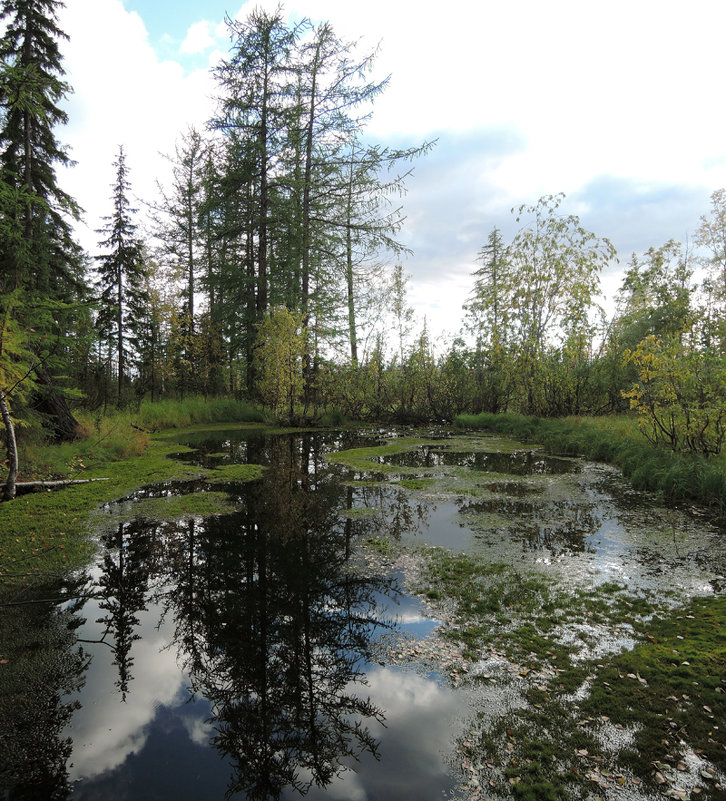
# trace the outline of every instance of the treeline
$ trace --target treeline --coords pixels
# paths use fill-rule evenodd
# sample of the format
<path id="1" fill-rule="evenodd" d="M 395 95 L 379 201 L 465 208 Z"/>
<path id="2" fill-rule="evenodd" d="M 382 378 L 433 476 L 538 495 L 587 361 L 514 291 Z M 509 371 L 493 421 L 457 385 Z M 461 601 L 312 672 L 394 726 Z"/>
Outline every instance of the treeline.
<path id="1" fill-rule="evenodd" d="M 253 11 L 245 21 L 227 20 L 232 43 L 228 57 L 214 69 L 220 103 L 204 130 L 187 130 L 170 156 L 171 178 L 149 205 L 151 225 L 143 231 L 132 203 L 132 176 L 123 147 L 118 148 L 109 205 L 94 256 L 83 253 L 73 238 L 79 207 L 56 183 L 56 169 L 70 160 L 54 133 L 67 119 L 60 105 L 70 88 L 64 81 L 59 44 L 66 38 L 55 22 L 60 0 L 2 0 L 0 17 L 8 23 L 0 42 L 0 398 L 12 473 L 14 422 L 49 425 L 57 437 L 74 436 L 73 404 L 97 410 L 194 395 L 231 396 L 264 404 L 278 420 L 388 419 L 402 421 L 451 421 L 459 412 L 516 412 L 544 416 L 614 413 L 636 408 L 647 438 L 679 450 L 717 453 L 724 437 L 726 264 L 726 192 L 717 191 L 696 235 L 699 257 L 673 241 L 630 259 L 612 320 L 598 307 L 599 273 L 616 258 L 611 243 L 584 229 L 576 216 L 561 212 L 562 196 L 548 196 L 515 212 L 519 231 L 507 242 L 495 227 L 479 253 L 458 339 L 433 346 L 426 324 L 416 327 L 407 299 L 398 235 L 403 218 L 398 202 L 413 160 L 426 153 L 431 143 L 393 150 L 369 142 L 365 122 L 387 81 L 371 81 L 373 54 L 361 58 L 353 44 L 340 40 L 328 24 L 286 23 L 281 12 Z"/>

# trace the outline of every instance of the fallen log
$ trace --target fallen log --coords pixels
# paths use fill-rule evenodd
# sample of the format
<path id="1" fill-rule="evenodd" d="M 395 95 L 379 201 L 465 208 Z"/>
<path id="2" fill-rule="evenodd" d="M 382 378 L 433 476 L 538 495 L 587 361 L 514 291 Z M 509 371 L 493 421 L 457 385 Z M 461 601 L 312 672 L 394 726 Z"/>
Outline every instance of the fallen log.
<path id="1" fill-rule="evenodd" d="M 20 482 L 15 483 L 16 493 L 30 492 L 55 489 L 67 486 L 102 481 L 111 480 L 108 478 L 94 478 L 92 479 L 77 479 L 55 480 L 40 480 Z"/>

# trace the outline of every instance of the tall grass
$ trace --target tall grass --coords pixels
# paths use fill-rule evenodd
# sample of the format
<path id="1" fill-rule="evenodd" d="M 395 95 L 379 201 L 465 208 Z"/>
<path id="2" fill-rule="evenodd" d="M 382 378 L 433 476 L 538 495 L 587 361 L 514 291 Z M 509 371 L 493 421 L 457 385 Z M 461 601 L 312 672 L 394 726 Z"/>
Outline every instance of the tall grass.
<path id="1" fill-rule="evenodd" d="M 196 424 L 227 422 L 265 422 L 260 410 L 248 403 L 225 398 L 205 400 L 201 397 L 189 397 L 182 401 L 143 402 L 137 413 L 127 410 L 115 410 L 105 415 L 100 412 L 78 411 L 75 416 L 80 425 L 79 439 L 68 443 L 49 443 L 39 427 L 20 430 L 19 442 L 20 480 L 76 477 L 80 477 L 84 469 L 94 464 L 115 461 L 142 454 L 149 444 L 149 432 L 160 429 L 185 427 Z"/>
<path id="2" fill-rule="evenodd" d="M 143 401 L 138 413 L 135 417 L 138 425 L 148 429 L 160 429 L 185 427 L 196 424 L 230 422 L 264 422 L 264 416 L 262 411 L 248 402 L 225 398 L 206 399 L 201 396 L 191 396 L 181 400 Z"/>
<path id="3" fill-rule="evenodd" d="M 584 457 L 617 465 L 635 488 L 657 492 L 670 501 L 693 501 L 704 504 L 715 510 L 722 516 L 726 513 L 726 458 L 676 453 L 668 449 L 654 446 L 647 442 L 639 431 L 635 420 L 626 416 L 594 418 L 568 418 L 546 419 L 509 413 L 497 415 L 484 413 L 477 415 L 459 415 L 455 420 L 456 427 L 481 429 L 539 443 L 551 453 Z"/>

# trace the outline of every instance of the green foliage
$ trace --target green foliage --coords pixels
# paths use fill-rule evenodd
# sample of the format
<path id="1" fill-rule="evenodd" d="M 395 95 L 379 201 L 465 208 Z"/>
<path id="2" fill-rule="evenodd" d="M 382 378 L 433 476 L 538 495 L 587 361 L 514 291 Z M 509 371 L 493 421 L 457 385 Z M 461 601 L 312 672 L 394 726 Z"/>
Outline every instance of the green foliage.
<path id="1" fill-rule="evenodd" d="M 302 324 L 302 315 L 294 313 L 283 306 L 271 310 L 258 327 L 258 335 L 255 348 L 256 374 L 258 378 L 258 392 L 264 404 L 269 407 L 275 417 L 290 422 L 294 420 L 296 404 L 302 399 L 303 379 L 303 358 L 307 351 Z"/>
<path id="2" fill-rule="evenodd" d="M 144 319 L 149 300 L 144 283 L 146 276 L 143 244 L 137 233 L 137 227 L 133 219 L 136 210 L 131 207 L 129 197 L 130 187 L 124 149 L 121 145 L 114 163 L 116 177 L 113 188 L 113 213 L 105 218 L 106 224 L 99 232 L 105 237 L 98 245 L 106 252 L 97 257 L 99 309 L 96 321 L 100 339 L 106 346 L 108 371 L 111 369 L 112 351 L 116 353 L 116 370 L 118 386 L 116 402 L 118 406 L 122 405 L 125 377 L 139 349 L 139 323 Z"/>
<path id="3" fill-rule="evenodd" d="M 142 427 L 148 429 L 162 429 L 186 427 L 197 424 L 231 422 L 264 422 L 264 416 L 261 410 L 247 401 L 241 401 L 231 398 L 205 398 L 201 396 L 189 396 L 182 400 L 168 400 L 153 402 L 147 400 L 143 401 L 137 414 L 129 414 L 129 418 L 134 420 Z"/>
<path id="4" fill-rule="evenodd" d="M 18 308 L 21 304 L 22 294 L 19 290 L 0 296 L 0 390 L 6 395 L 12 407 L 13 397 L 22 398 L 30 392 L 34 384 L 31 367 L 36 359 L 29 346 L 29 334 L 18 321 Z"/>

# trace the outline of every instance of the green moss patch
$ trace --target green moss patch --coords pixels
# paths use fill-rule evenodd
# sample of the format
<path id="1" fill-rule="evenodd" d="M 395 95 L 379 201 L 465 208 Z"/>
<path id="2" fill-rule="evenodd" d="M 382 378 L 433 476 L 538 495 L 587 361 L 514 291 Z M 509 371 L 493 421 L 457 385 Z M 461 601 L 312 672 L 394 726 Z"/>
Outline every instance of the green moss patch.
<path id="1" fill-rule="evenodd" d="M 397 485 L 409 490 L 422 491 L 428 490 L 436 487 L 439 482 L 434 478 L 417 478 L 413 479 L 405 479 L 395 482 Z"/>
<path id="2" fill-rule="evenodd" d="M 496 793 L 527 800 L 605 798 L 627 787 L 663 792 L 670 797 L 725 799 L 726 795 L 719 781 L 726 769 L 726 597 L 696 598 L 681 608 L 667 607 L 614 581 L 574 592 L 559 587 L 555 578 L 474 557 L 431 548 L 427 553 L 417 592 L 431 602 L 453 609 L 439 635 L 460 645 L 462 659 L 469 662 L 469 682 L 495 688 L 503 683 L 522 697 L 508 712 L 493 715 L 485 708 L 461 745 L 468 763 L 480 765 L 479 773 Z M 493 665 L 509 665 L 498 679 L 486 672 Z M 695 788 L 695 794 L 678 795 L 684 787 Z M 610 648 L 599 650 L 608 637 Z"/>
<path id="3" fill-rule="evenodd" d="M 338 512 L 339 516 L 348 519 L 359 519 L 376 517 L 380 515 L 380 510 L 372 507 L 367 507 L 356 507 L 348 509 L 340 509 Z"/>
<path id="4" fill-rule="evenodd" d="M 606 712 L 613 723 L 637 728 L 633 749 L 627 756 L 631 770 L 653 779 L 653 762 L 676 765 L 687 747 L 726 772 L 726 598 L 720 598 L 696 598 L 679 613 L 650 621 L 644 631 L 645 640 L 635 648 L 613 657 L 598 674 L 589 696 L 581 705 L 582 712 L 592 716 Z"/>
<path id="5" fill-rule="evenodd" d="M 382 473 L 405 473 L 410 469 L 388 464 L 381 461 L 385 457 L 412 451 L 423 445 L 434 445 L 435 441 L 406 437 L 402 437 L 384 445 L 349 449 L 326 455 L 325 459 L 330 462 L 344 465 L 356 471 L 372 471 Z"/>
<path id="6" fill-rule="evenodd" d="M 134 516 L 161 521 L 176 520 L 213 515 L 228 514 L 234 511 L 235 507 L 226 494 L 218 492 L 197 492 L 188 494 L 171 496 L 160 498 L 149 498 L 136 501 L 133 505 Z"/>
<path id="7" fill-rule="evenodd" d="M 205 477 L 210 483 L 254 480 L 260 476 L 263 468 L 255 465 L 225 465 L 213 470 L 204 470 L 167 457 L 190 449 L 181 446 L 169 436 L 170 432 L 164 432 L 153 438 L 142 455 L 97 465 L 77 473 L 74 478 L 104 478 L 108 480 L 53 491 L 23 495 L 8 503 L 0 503 L 0 593 L 25 584 L 36 584 L 82 566 L 92 557 L 95 547 L 90 538 L 89 515 L 100 506 L 130 493 L 141 486 L 168 481 Z M 215 430 L 232 428 L 228 423 L 208 426 L 196 426 L 195 430 Z M 240 424 L 235 429 L 259 429 L 260 425 Z M 179 437 L 178 429 L 173 436 Z"/>
<path id="8" fill-rule="evenodd" d="M 244 482 L 256 480 L 262 477 L 265 467 L 253 464 L 229 464 L 217 466 L 213 469 L 204 471 L 203 476 L 208 483 L 215 484 L 234 482 Z"/>

